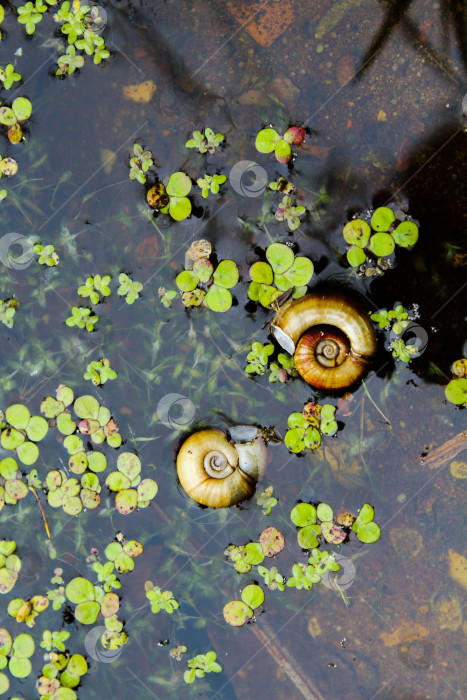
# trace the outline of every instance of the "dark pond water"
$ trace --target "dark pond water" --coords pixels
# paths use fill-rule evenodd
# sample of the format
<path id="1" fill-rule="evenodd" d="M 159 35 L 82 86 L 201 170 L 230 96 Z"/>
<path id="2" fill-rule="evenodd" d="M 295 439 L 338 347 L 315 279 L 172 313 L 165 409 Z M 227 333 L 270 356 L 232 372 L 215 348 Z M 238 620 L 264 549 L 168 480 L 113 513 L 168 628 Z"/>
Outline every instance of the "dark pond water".
<path id="1" fill-rule="evenodd" d="M 87 629 L 48 608 L 31 631 L 7 615 L 8 600 L 47 592 L 55 567 L 63 567 L 65 579 L 93 576 L 85 561 L 93 546 L 101 553 L 119 530 L 145 547 L 132 572 L 122 577 L 120 616 L 130 641 L 115 658 L 92 659 L 78 697 L 204 698 L 445 699 L 465 697 L 466 575 L 453 579 L 450 561 L 467 553 L 465 534 L 466 479 L 457 478 L 451 464 L 466 458 L 466 452 L 440 460 L 431 470 L 419 457 L 467 429 L 465 412 L 444 400 L 452 362 L 466 353 L 466 248 L 465 119 L 461 103 L 466 92 L 463 12 L 452 3 L 327 0 L 246 2 L 148 1 L 103 3 L 108 19 L 103 35 L 112 59 L 96 67 L 89 57 L 79 74 L 55 79 L 57 30 L 49 11 L 29 40 L 10 6 L 2 27 L 0 66 L 13 62 L 24 83 L 1 94 L 2 103 L 24 94 L 34 104 L 24 143 L 13 146 L 3 139 L 0 153 L 17 159 L 20 172 L 5 184 L 9 197 L 1 205 L 2 236 L 14 232 L 53 244 L 60 257 L 59 267 L 0 268 L 0 298 L 19 300 L 13 328 L 0 327 L 0 407 L 23 402 L 36 414 L 42 400 L 64 382 L 78 394 L 92 393 L 112 411 L 128 450 L 139 453 L 145 475 L 158 481 L 159 492 L 148 508 L 122 517 L 103 486 L 101 508 L 72 517 L 45 504 L 51 548 L 33 495 L 1 512 L 1 538 L 15 539 L 24 567 L 13 591 L 2 597 L 1 624 L 15 634 L 29 631 L 37 642 L 31 677 L 11 682 L 10 694 L 32 699 L 43 662 L 39 644 L 43 630 L 70 630 L 69 651 L 84 654 Z M 368 309 L 417 304 L 428 341 L 425 352 L 408 366 L 381 349 L 366 382 L 338 412 L 339 433 L 311 454 L 292 456 L 284 444 L 271 445 L 266 475 L 257 492 L 271 484 L 280 501 L 267 518 L 253 499 L 231 509 L 201 509 L 178 488 L 174 456 L 186 433 L 179 426 L 186 419 L 188 430 L 209 426 L 225 429 L 232 423 L 271 425 L 283 437 L 289 414 L 311 399 L 337 404 L 338 396 L 316 391 L 300 380 L 271 384 L 265 376 L 252 380 L 244 372 L 248 342 L 266 342 L 272 312 L 247 306 L 248 268 L 257 258 L 257 250 L 276 240 L 295 242 L 297 252 L 312 258 L 316 270 L 309 289 L 344 289 L 360 298 Z M 247 583 L 263 581 L 254 573 L 238 575 L 222 553 L 229 543 L 246 544 L 270 524 L 284 532 L 286 547 L 273 563 L 287 577 L 294 562 L 305 561 L 289 513 L 298 500 L 327 503 L 356 512 L 366 502 L 372 504 L 383 534 L 377 543 L 365 546 L 355 538 L 334 550 L 345 557 L 343 595 L 321 584 L 307 590 L 266 591 L 265 603 L 253 623 L 237 629 L 226 625 L 221 610 Z M 136 138 L 154 153 L 160 179 L 182 169 L 196 180 L 205 171 L 226 173 L 241 160 L 256 161 L 273 181 L 286 176 L 295 184 L 297 201 L 309 210 L 294 235 L 273 218 L 273 195 L 241 196 L 227 182 L 220 196 L 193 197 L 194 216 L 175 224 L 162 215 L 155 219 L 145 203 L 145 188 L 128 178 L 129 153 Z M 406 207 L 420 224 L 420 238 L 414 249 L 398 251 L 395 266 L 378 279 L 358 277 L 346 264 L 342 227 L 353 213 L 394 201 Z M 184 310 L 178 300 L 169 310 L 159 302 L 158 287 L 172 288 L 192 240 L 208 238 L 218 258 L 236 260 L 242 274 L 231 311 L 219 315 L 205 308 Z M 112 274 L 113 294 L 97 307 L 99 327 L 92 335 L 63 324 L 87 275 Z M 291 167 L 254 150 L 255 133 L 270 123 L 280 130 L 299 122 L 310 131 Z M 49 431 L 35 466 L 43 480 L 50 468 L 65 468 L 68 456 L 57 431 Z M 188 685 L 182 681 L 187 659 L 213 649 L 224 670 Z M 226 146 L 206 157 L 184 147 L 193 130 L 208 126 L 226 135 Z M 146 580 L 173 592 L 181 607 L 171 615 L 151 613 L 143 588 Z M 82 378 L 88 362 L 107 356 L 119 377 L 98 390 Z M 145 285 L 140 299 L 128 307 L 115 292 L 121 270 Z M 189 647 L 181 662 L 171 658 L 168 651 L 180 643 Z M 193 418 L 179 412 L 174 394 L 182 396 Z M 150 101 L 134 101 L 144 90 L 153 92 Z M 115 451 L 104 449 L 114 468 Z M 164 421 L 161 406 L 171 407 Z"/>

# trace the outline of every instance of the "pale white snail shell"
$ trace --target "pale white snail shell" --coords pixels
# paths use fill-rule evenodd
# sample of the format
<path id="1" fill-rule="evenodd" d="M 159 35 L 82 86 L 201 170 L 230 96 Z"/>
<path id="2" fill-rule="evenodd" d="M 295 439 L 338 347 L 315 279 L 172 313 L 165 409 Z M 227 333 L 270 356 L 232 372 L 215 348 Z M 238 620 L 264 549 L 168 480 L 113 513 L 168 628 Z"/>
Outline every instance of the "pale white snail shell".
<path id="1" fill-rule="evenodd" d="M 251 426 L 237 426 L 228 430 L 230 441 L 225 433 L 217 429 L 205 429 L 191 435 L 183 444 L 177 456 L 177 471 L 181 486 L 194 500 L 203 505 L 219 508 L 237 504 L 253 495 L 258 480 L 262 478 L 266 467 L 267 453 L 261 429 Z"/>

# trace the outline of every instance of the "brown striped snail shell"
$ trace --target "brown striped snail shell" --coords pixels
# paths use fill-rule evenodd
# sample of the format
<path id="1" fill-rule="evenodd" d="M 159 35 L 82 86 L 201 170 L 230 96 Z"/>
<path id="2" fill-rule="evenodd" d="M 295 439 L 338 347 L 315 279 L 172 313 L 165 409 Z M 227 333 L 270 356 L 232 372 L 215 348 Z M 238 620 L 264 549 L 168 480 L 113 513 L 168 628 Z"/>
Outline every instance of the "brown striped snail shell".
<path id="1" fill-rule="evenodd" d="M 377 349 L 376 334 L 368 313 L 358 302 L 340 293 L 318 294 L 314 293 L 294 301 L 288 302 L 280 309 L 271 323 L 270 330 L 280 345 L 290 354 L 294 356 L 296 368 L 305 381 L 314 387 L 331 390 L 338 390 L 351 386 L 363 377 Z"/>
<path id="2" fill-rule="evenodd" d="M 266 448 L 262 430 L 253 426 L 236 426 L 228 430 L 230 441 L 225 433 L 217 429 L 205 429 L 191 435 L 183 444 L 177 456 L 177 471 L 180 483 L 189 496 L 202 505 L 218 508 L 234 505 L 252 496 L 255 491 L 257 481 L 262 478 L 266 467 L 267 457 Z"/>

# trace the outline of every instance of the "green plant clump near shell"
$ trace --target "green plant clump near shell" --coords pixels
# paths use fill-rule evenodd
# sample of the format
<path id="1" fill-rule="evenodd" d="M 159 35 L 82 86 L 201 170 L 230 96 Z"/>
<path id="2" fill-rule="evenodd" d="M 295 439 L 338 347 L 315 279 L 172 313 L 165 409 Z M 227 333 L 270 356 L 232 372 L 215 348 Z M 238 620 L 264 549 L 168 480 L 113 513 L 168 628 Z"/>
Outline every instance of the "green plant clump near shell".
<path id="1" fill-rule="evenodd" d="M 274 344 L 267 344 L 263 346 L 260 342 L 254 341 L 251 346 L 251 349 L 246 358 L 247 362 L 245 369 L 245 373 L 251 375 L 255 374 L 262 375 L 267 371 L 269 362 L 269 382 L 274 383 L 279 379 L 280 382 L 285 383 L 291 377 L 299 376 L 295 366 L 294 358 L 284 353 L 278 353 L 277 358 L 277 362 L 271 362 L 271 357 L 275 350 Z"/>
<path id="2" fill-rule="evenodd" d="M 300 453 L 306 449 L 315 450 L 321 445 L 321 434 L 330 437 L 337 433 L 338 427 L 335 417 L 336 408 L 330 404 L 320 405 L 314 402 L 310 402 L 304 406 L 302 413 L 296 412 L 289 415 L 288 420 L 289 430 L 285 433 L 284 441 L 290 452 L 296 453 Z"/>
<path id="3" fill-rule="evenodd" d="M 418 240 L 419 230 L 417 224 L 403 212 L 389 207 L 379 207 L 364 218 L 354 218 L 344 226 L 343 234 L 347 247 L 347 261 L 352 267 L 359 268 L 361 272 L 368 276 L 382 273 L 386 268 L 384 260 L 392 255 L 396 245 L 405 248 L 412 247 Z M 370 262 L 374 262 L 374 266 L 365 267 Z"/>
<path id="4" fill-rule="evenodd" d="M 292 290 L 292 297 L 296 299 L 306 295 L 307 286 L 313 275 L 314 269 L 313 264 L 308 258 L 300 256 L 296 257 L 290 247 L 280 243 L 272 243 L 266 250 L 266 258 L 268 262 L 255 262 L 250 269 L 251 282 L 248 289 L 248 297 L 253 301 L 258 301 L 266 308 L 271 308 L 275 300 L 285 292 Z"/>
<path id="5" fill-rule="evenodd" d="M 138 508 L 145 508 L 156 495 L 158 490 L 158 486 L 156 482 L 149 478 L 141 480 L 141 462 L 136 454 L 128 452 L 124 452 L 119 454 L 117 461 L 117 471 L 111 472 L 106 479 L 106 486 L 112 491 L 116 491 L 115 501 L 115 505 L 117 509 L 121 514 L 125 515 L 129 514 Z"/>
<path id="6" fill-rule="evenodd" d="M 215 270 L 208 257 L 198 257 L 191 269 L 186 269 L 177 276 L 175 282 L 181 294 L 182 301 L 185 307 L 198 306 L 203 305 L 216 312 L 226 312 L 231 308 L 233 299 L 230 290 L 239 282 L 239 273 L 236 263 L 231 260 L 222 260 Z M 206 286 L 205 290 L 201 285 Z"/>

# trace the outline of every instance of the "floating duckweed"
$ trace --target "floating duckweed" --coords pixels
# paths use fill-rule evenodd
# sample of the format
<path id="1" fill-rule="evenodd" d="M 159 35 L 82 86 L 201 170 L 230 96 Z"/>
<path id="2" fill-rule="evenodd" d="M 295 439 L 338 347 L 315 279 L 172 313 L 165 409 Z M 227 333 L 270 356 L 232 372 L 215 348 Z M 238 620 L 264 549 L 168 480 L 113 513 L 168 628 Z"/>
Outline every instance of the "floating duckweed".
<path id="1" fill-rule="evenodd" d="M 418 225 L 400 210 L 395 211 L 392 207 L 379 207 L 364 218 L 354 218 L 344 226 L 343 235 L 348 247 L 346 253 L 348 263 L 353 267 L 358 268 L 360 273 L 368 277 L 378 274 L 382 274 L 389 266 L 390 262 L 384 260 L 392 255 L 396 245 L 407 248 L 415 244 L 418 239 Z"/>
<path id="2" fill-rule="evenodd" d="M 263 589 L 259 586 L 255 584 L 251 584 L 246 586 L 241 593 L 241 598 L 244 603 L 252 609 L 259 608 L 264 602 L 265 597 Z"/>

